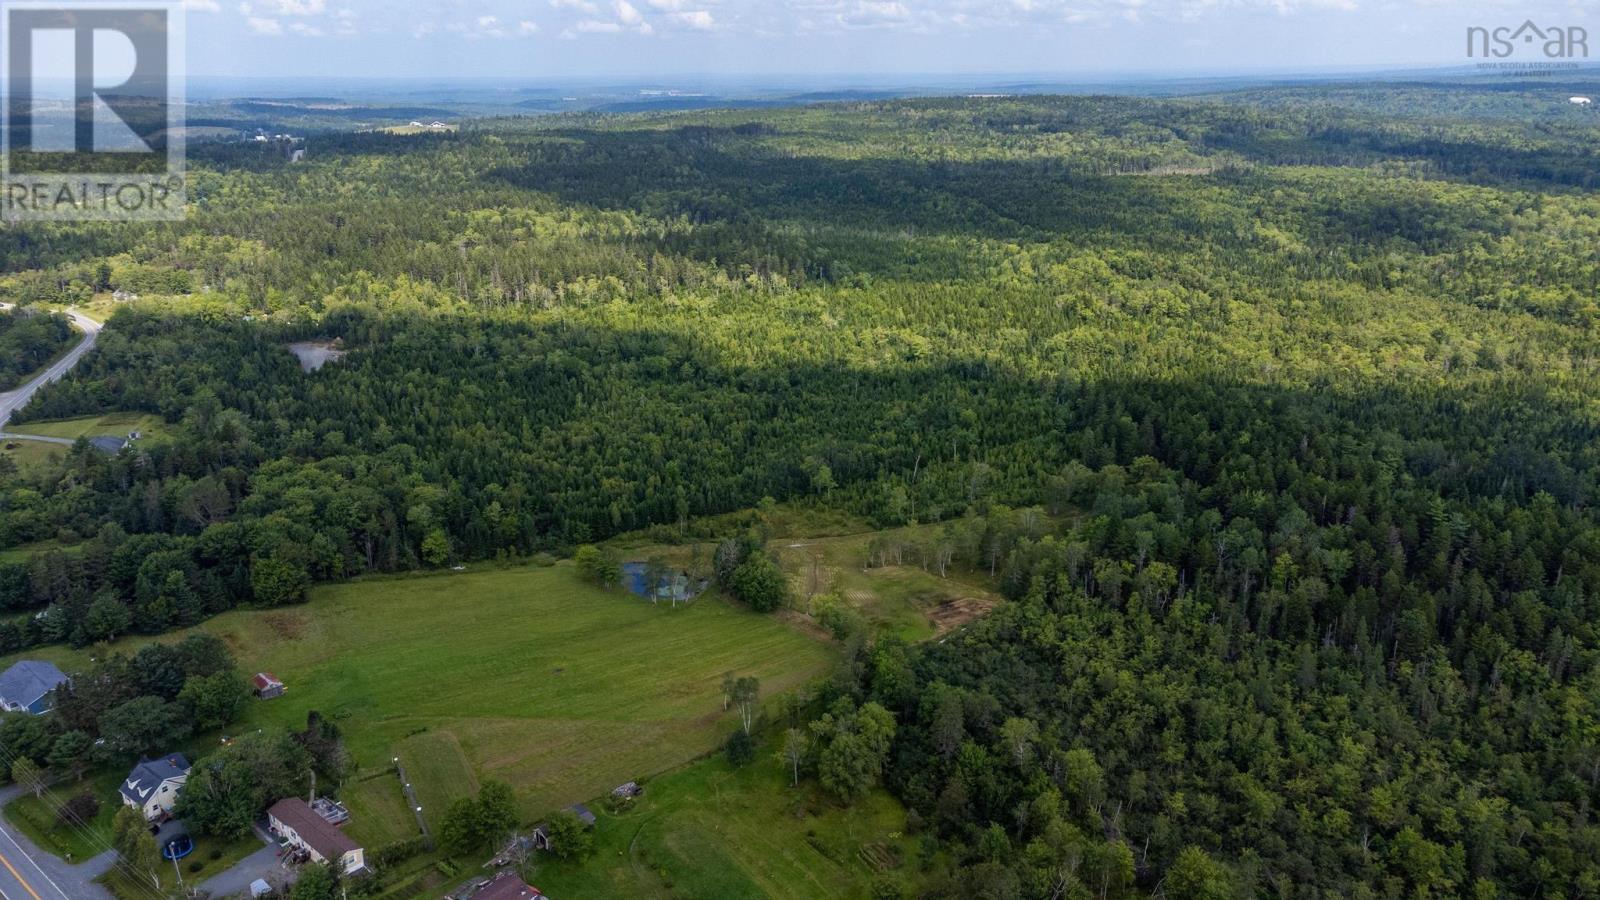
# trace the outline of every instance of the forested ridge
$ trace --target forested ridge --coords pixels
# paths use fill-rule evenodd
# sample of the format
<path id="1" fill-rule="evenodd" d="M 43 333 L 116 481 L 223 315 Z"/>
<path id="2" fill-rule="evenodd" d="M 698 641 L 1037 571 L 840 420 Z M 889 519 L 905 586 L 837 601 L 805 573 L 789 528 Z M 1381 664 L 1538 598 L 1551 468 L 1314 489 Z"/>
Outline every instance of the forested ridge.
<path id="1" fill-rule="evenodd" d="M 316 136 L 302 165 L 244 143 L 194 147 L 195 210 L 188 222 L 131 227 L 33 226 L 0 232 L 0 299 L 21 303 L 81 301 L 110 286 L 145 298 L 112 316 L 95 353 L 24 412 L 23 420 L 123 410 L 161 414 L 177 435 L 108 458 L 80 446 L 60 464 L 3 473 L 0 542 L 72 545 L 0 569 L 1 644 L 101 640 L 112 626 L 158 632 L 236 605 L 296 602 L 314 580 L 549 551 L 648 527 L 667 537 L 691 518 L 778 500 L 843 508 L 883 525 L 949 521 L 947 554 L 996 577 L 1014 602 L 959 637 L 926 647 L 852 641 L 818 754 L 886 709 L 897 725 L 882 776 L 955 865 L 926 889 L 944 896 L 1593 896 L 1600 892 L 1600 646 L 1600 529 L 1595 521 L 1600 260 L 1592 122 L 1378 116 L 1342 104 L 1326 103 L 1068 98 L 900 101 L 775 110 L 485 121 L 450 136 Z M 338 337 L 347 357 L 303 373 L 286 343 Z M 1439 105 L 1415 84 L 1395 102 Z"/>

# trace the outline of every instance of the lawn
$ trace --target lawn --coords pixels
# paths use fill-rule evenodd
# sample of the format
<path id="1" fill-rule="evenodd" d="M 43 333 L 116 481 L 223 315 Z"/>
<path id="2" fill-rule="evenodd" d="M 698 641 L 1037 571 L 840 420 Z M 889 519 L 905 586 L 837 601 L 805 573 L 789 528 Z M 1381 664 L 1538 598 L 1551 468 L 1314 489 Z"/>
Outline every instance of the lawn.
<path id="1" fill-rule="evenodd" d="M 793 789 L 770 747 L 763 746 L 755 761 L 742 769 L 732 770 L 719 755 L 650 782 L 632 808 L 615 815 L 600 812 L 593 855 L 580 863 L 563 863 L 545 855 L 537 856 L 529 873 L 531 883 L 552 896 L 570 900 L 617 897 L 656 898 L 690 897 L 759 898 L 867 897 L 877 878 L 910 884 L 921 870 L 916 842 L 905 836 L 905 810 L 882 790 L 865 796 L 846 810 L 820 794 L 812 784 Z"/>
<path id="2" fill-rule="evenodd" d="M 408 810 L 400 783 L 394 773 L 388 770 L 377 770 L 364 773 L 360 779 L 343 787 L 341 797 L 353 814 L 345 830 L 366 847 L 378 848 L 419 835 L 413 815 Z"/>
<path id="3" fill-rule="evenodd" d="M 623 781 L 665 772 L 718 747 L 734 723 L 719 699 L 722 676 L 727 671 L 759 677 L 766 696 L 826 674 L 837 659 L 832 646 L 775 619 L 738 608 L 713 595 L 680 610 L 652 606 L 622 591 L 597 589 L 581 582 L 570 564 L 370 580 L 315 588 L 309 605 L 273 611 L 240 611 L 224 614 L 199 627 L 227 640 L 248 672 L 269 668 L 289 685 L 284 698 L 253 703 L 241 729 L 268 724 L 302 728 L 307 710 L 318 709 L 340 725 L 364 776 L 402 755 L 427 816 L 488 778 L 512 784 L 528 819 L 601 794 Z M 43 647 L 26 655 L 81 668 L 86 653 Z M 376 779 L 359 791 L 368 808 L 394 810 Z M 403 836 L 410 828 L 404 821 L 381 832 Z M 132 639 L 118 648 L 130 653 L 148 639 Z"/>
<path id="4" fill-rule="evenodd" d="M 67 446 L 48 442 L 7 439 L 0 446 L 5 454 L 22 470 L 40 466 L 63 458 L 69 449 Z"/>
<path id="5" fill-rule="evenodd" d="M 47 420 L 12 423 L 7 429 L 23 434 L 72 439 L 79 437 L 115 436 L 122 437 L 133 431 L 140 431 L 145 438 L 163 435 L 169 428 L 161 417 L 145 413 L 129 412 L 115 412 L 101 415 L 59 420 Z"/>
<path id="6" fill-rule="evenodd" d="M 107 771 L 82 782 L 57 784 L 45 792 L 42 799 L 26 793 L 7 804 L 4 811 L 7 821 L 24 833 L 38 846 L 71 862 L 82 862 L 111 848 L 112 821 L 122 804 L 118 791 L 123 775 L 116 771 Z M 102 803 L 99 813 L 91 820 L 81 825 L 65 825 L 56 813 L 61 805 L 85 791 L 91 792 Z"/>
<path id="7" fill-rule="evenodd" d="M 178 889 L 180 876 L 184 886 L 191 887 L 225 871 L 247 856 L 261 849 L 264 845 L 253 837 L 231 841 L 195 836 L 195 849 L 174 867 L 171 861 L 163 860 L 157 871 L 161 885 L 161 896 L 174 896 Z M 146 900 L 154 895 L 149 881 L 118 865 L 97 880 L 116 896 L 128 900 Z"/>
<path id="8" fill-rule="evenodd" d="M 19 434 L 72 439 L 105 436 L 125 437 L 132 431 L 140 431 L 145 439 L 164 436 L 171 433 L 171 428 L 158 416 L 141 413 L 120 412 L 71 419 L 16 423 L 10 423 L 5 430 Z M 64 456 L 71 448 L 60 444 L 11 438 L 0 444 L 6 456 L 10 457 L 20 469 L 35 467 Z"/>

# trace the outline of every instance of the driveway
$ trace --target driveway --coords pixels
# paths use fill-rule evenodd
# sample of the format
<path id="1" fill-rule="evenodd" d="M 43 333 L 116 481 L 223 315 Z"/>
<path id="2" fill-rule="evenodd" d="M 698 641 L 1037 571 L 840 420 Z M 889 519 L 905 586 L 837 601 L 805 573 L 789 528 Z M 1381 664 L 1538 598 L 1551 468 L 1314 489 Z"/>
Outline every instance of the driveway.
<path id="1" fill-rule="evenodd" d="M 20 387 L 0 394 L 0 430 L 4 427 L 14 413 L 24 407 L 41 388 L 60 379 L 94 347 L 102 324 L 75 311 L 68 310 L 67 314 L 77 328 L 83 332 L 84 337 L 75 347 L 45 370 Z"/>
<path id="2" fill-rule="evenodd" d="M 93 880 L 107 871 L 116 863 L 115 851 L 108 850 L 83 863 L 72 865 L 51 854 L 40 850 L 0 816 L 0 898 L 7 900 L 112 900 L 112 895 Z M 22 794 L 23 789 L 15 784 L 0 790 L 0 807 Z"/>
<path id="3" fill-rule="evenodd" d="M 251 883 L 261 878 L 276 886 L 283 885 L 292 878 L 291 871 L 279 863 L 277 844 L 269 841 L 264 847 L 241 860 L 228 869 L 200 883 L 198 888 L 213 897 L 248 896 Z M 257 836 L 267 840 L 257 826 Z"/>

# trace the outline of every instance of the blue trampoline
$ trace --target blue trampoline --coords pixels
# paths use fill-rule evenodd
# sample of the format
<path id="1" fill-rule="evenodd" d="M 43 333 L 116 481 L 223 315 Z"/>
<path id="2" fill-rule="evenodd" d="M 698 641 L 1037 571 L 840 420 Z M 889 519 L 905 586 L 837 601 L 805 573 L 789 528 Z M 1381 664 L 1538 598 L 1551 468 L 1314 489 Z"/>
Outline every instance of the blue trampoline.
<path id="1" fill-rule="evenodd" d="M 163 857 L 169 860 L 180 860 L 194 851 L 194 844 L 186 827 L 180 820 L 172 819 L 163 824 L 156 832 L 155 839 Z"/>

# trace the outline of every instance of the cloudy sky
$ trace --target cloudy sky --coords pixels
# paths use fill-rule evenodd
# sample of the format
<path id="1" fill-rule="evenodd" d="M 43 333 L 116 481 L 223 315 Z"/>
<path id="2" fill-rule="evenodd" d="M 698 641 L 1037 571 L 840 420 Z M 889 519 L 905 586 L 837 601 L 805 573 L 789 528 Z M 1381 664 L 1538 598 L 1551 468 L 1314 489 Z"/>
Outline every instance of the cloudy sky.
<path id="1" fill-rule="evenodd" d="M 792 75 L 797 74 L 1187 74 L 1465 63 L 1466 27 L 1514 25 L 1531 16 L 1542 25 L 1588 25 L 1600 56 L 1600 6 L 1589 0 L 1051 0 L 187 0 L 189 73 L 204 76 L 566 76 L 593 78 L 686 74 Z"/>

